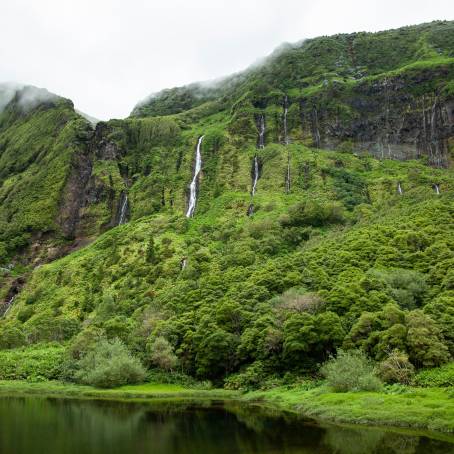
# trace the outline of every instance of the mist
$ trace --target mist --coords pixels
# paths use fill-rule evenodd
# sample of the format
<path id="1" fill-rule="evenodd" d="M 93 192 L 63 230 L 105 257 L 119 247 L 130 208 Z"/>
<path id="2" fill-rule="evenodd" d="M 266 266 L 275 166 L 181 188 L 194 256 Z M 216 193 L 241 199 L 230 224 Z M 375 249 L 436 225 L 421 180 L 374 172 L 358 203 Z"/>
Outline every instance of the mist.
<path id="1" fill-rule="evenodd" d="M 0 62 L 0 81 L 12 80 L 23 84 L 44 87 L 51 92 L 73 100 L 77 109 L 97 118 L 104 119 L 126 117 L 139 101 L 160 90 L 199 81 L 214 80 L 242 70 L 270 53 L 282 43 L 342 32 L 375 31 L 439 19 L 454 20 L 454 3 L 450 0 L 436 0 L 429 2 L 418 0 L 397 2 L 393 1 L 321 0 L 317 2 L 302 0 L 232 0 L 228 2 L 201 0 L 169 0 L 165 2 L 106 0 L 17 0 L 3 3 L 0 18 L 0 40 L 3 44 Z"/>
<path id="2" fill-rule="evenodd" d="M 29 111 L 41 103 L 50 102 L 57 100 L 58 96 L 50 92 L 46 89 L 32 86 L 26 86 L 13 82 L 8 82 L 4 83 L 0 83 L 0 113 L 5 109 L 10 102 L 14 99 L 19 108 L 24 111 Z"/>

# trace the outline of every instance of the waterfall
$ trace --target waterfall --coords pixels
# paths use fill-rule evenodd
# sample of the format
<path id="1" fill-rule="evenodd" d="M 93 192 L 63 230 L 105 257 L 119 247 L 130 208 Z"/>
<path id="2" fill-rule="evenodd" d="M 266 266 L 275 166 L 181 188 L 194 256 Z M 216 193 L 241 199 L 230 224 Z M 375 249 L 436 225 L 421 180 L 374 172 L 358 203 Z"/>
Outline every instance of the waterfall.
<path id="1" fill-rule="evenodd" d="M 14 301 L 15 297 L 15 295 L 14 294 L 4 305 L 4 307 L 2 316 L 5 317 L 8 312 L 10 309 Z"/>
<path id="2" fill-rule="evenodd" d="M 290 171 L 290 155 L 288 152 L 288 159 L 286 176 L 285 185 L 286 189 L 286 193 L 289 193 L 290 191 L 291 184 Z"/>
<path id="3" fill-rule="evenodd" d="M 403 193 L 402 186 L 401 188 L 401 184 L 402 183 L 398 182 L 397 189 L 399 195 L 402 195 Z"/>
<path id="4" fill-rule="evenodd" d="M 284 113 L 283 117 L 284 137 L 284 144 L 287 145 L 289 144 L 288 129 L 287 124 L 288 104 L 288 97 L 286 94 L 284 101 Z"/>
<path id="5" fill-rule="evenodd" d="M 182 258 L 180 262 L 180 266 L 181 270 L 184 270 L 186 268 L 187 264 L 187 258 L 185 257 L 183 258 Z"/>
<path id="6" fill-rule="evenodd" d="M 196 161 L 194 171 L 194 175 L 190 185 L 190 196 L 188 208 L 186 214 L 187 218 L 193 217 L 196 205 L 197 199 L 197 184 L 198 178 L 201 168 L 202 161 L 201 158 L 201 144 L 204 137 L 205 136 L 201 136 L 198 140 L 196 151 Z"/>
<path id="7" fill-rule="evenodd" d="M 258 148 L 264 148 L 265 144 L 265 119 L 263 114 L 260 114 L 259 136 L 258 144 Z"/>
<path id="8" fill-rule="evenodd" d="M 121 225 L 125 223 L 126 221 L 126 215 L 128 207 L 128 196 L 125 192 L 123 195 L 123 203 L 122 201 L 120 212 L 118 225 Z"/>
<path id="9" fill-rule="evenodd" d="M 440 195 L 440 191 L 439 184 L 434 184 L 433 187 L 437 195 Z"/>
<path id="10" fill-rule="evenodd" d="M 254 158 L 252 173 L 252 184 L 251 197 L 251 201 L 248 207 L 247 212 L 247 216 L 252 216 L 254 212 L 254 208 L 253 199 L 256 193 L 257 189 L 257 184 L 259 177 L 259 164 L 257 155 L 255 155 Z"/>
<path id="11" fill-rule="evenodd" d="M 258 179 L 259 177 L 259 168 L 257 155 L 256 154 L 254 158 L 253 177 L 253 181 L 252 192 L 252 196 L 254 196 L 256 192 Z"/>

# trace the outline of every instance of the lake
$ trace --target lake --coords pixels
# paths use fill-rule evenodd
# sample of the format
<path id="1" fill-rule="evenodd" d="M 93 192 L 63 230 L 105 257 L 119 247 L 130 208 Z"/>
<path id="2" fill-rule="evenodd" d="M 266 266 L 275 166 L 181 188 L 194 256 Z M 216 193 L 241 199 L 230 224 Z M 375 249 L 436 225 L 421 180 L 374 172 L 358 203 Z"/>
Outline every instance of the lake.
<path id="1" fill-rule="evenodd" d="M 422 435 L 396 432 L 389 430 L 359 427 L 352 428 L 317 423 L 293 416 L 239 403 L 166 401 L 146 402 L 135 402 L 92 400 L 79 400 L 31 397 L 0 397 L 0 454 L 36 454 L 141 453 L 178 454 L 233 454 L 237 453 L 284 454 L 308 453 L 331 454 L 390 453 L 409 454 L 454 453 L 454 445 Z"/>

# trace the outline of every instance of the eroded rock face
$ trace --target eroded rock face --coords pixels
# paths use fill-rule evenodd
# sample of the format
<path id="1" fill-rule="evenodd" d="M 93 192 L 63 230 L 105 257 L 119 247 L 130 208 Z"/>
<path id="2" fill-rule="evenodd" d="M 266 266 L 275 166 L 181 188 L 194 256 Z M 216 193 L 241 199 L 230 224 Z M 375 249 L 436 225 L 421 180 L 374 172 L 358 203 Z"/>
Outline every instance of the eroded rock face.
<path id="1" fill-rule="evenodd" d="M 99 123 L 74 154 L 72 159 L 70 173 L 62 195 L 58 222 L 65 237 L 70 240 L 101 233 L 100 231 L 94 231 L 94 225 L 99 222 L 90 213 L 90 208 L 98 204 L 104 204 L 111 215 L 108 219 L 100 222 L 100 228 L 104 230 L 115 225 L 116 206 L 115 199 L 116 195 L 113 186 L 112 176 L 107 182 L 93 173 L 93 168 L 97 161 L 118 161 L 123 154 L 116 143 L 107 139 L 109 130 L 105 123 Z"/>
<path id="2" fill-rule="evenodd" d="M 84 203 L 87 184 L 92 172 L 92 157 L 90 151 L 89 142 L 81 146 L 78 151 L 73 154 L 70 173 L 63 191 L 60 207 L 58 221 L 64 236 L 69 239 L 74 239 L 79 221 L 80 217 L 80 209 Z"/>
<path id="3" fill-rule="evenodd" d="M 447 167 L 449 159 L 449 142 L 454 136 L 454 99 L 447 98 L 434 91 L 427 90 L 433 78 L 444 77 L 442 68 L 438 74 L 428 73 L 415 74 L 410 80 L 401 76 L 379 79 L 371 83 L 367 82 L 357 85 L 349 94 L 343 90 L 332 87 L 317 100 L 300 99 L 303 135 L 311 137 L 313 146 L 324 148 L 339 149 L 356 152 L 367 152 L 378 158 L 387 158 L 403 160 L 425 157 L 430 165 L 441 167 Z M 326 102 L 326 98 L 332 98 L 335 102 Z"/>
<path id="4" fill-rule="evenodd" d="M 119 159 L 123 155 L 117 144 L 107 138 L 109 131 L 109 126 L 105 123 L 97 123 L 93 139 L 91 146 L 93 153 L 96 159 L 107 160 L 115 160 Z"/>

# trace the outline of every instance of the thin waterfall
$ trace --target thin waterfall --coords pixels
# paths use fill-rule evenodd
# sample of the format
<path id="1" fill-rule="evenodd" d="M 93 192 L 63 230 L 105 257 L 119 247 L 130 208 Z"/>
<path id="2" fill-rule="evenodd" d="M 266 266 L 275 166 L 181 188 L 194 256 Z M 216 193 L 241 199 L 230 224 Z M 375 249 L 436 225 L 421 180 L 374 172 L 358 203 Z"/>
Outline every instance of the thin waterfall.
<path id="1" fill-rule="evenodd" d="M 257 184 L 259 177 L 259 164 L 257 155 L 255 155 L 254 158 L 253 166 L 252 171 L 252 181 L 253 181 L 251 193 L 251 200 L 247 210 L 247 216 L 252 216 L 254 213 L 254 208 L 253 199 L 256 193 L 257 189 Z"/>
<path id="2" fill-rule="evenodd" d="M 125 192 L 123 195 L 123 203 L 122 201 L 120 212 L 118 225 L 121 225 L 125 223 L 126 221 L 126 216 L 128 208 L 129 203 L 128 198 L 128 196 Z"/>
<path id="3" fill-rule="evenodd" d="M 15 299 L 15 295 L 14 294 L 4 305 L 4 307 L 2 316 L 5 317 L 13 304 L 13 303 Z"/>
<path id="4" fill-rule="evenodd" d="M 439 184 L 434 184 L 433 187 L 437 195 L 440 195 L 440 191 Z"/>
<path id="5" fill-rule="evenodd" d="M 187 258 L 185 257 L 181 259 L 180 264 L 180 269 L 183 270 L 186 268 L 187 264 Z"/>
<path id="6" fill-rule="evenodd" d="M 258 148 L 264 148 L 265 144 L 265 130 L 266 132 L 265 123 L 265 119 L 263 114 L 260 114 L 259 132 Z"/>
<path id="7" fill-rule="evenodd" d="M 202 163 L 201 156 L 201 146 L 204 136 L 201 136 L 198 140 L 196 151 L 196 161 L 195 165 L 193 178 L 190 185 L 190 196 L 188 208 L 186 214 L 187 218 L 193 217 L 196 205 L 197 199 L 197 186 L 198 178 L 201 168 Z"/>
<path id="8" fill-rule="evenodd" d="M 402 187 L 400 182 L 398 182 L 397 189 L 398 194 L 400 195 L 404 194 L 403 193 Z"/>
<path id="9" fill-rule="evenodd" d="M 286 94 L 284 101 L 284 113 L 283 117 L 284 137 L 284 144 L 287 145 L 289 144 L 288 129 L 287 124 L 288 104 L 288 97 Z"/>
<path id="10" fill-rule="evenodd" d="M 258 158 L 256 154 L 254 158 L 253 177 L 252 196 L 254 196 L 256 192 L 258 179 L 259 177 L 259 171 Z"/>

